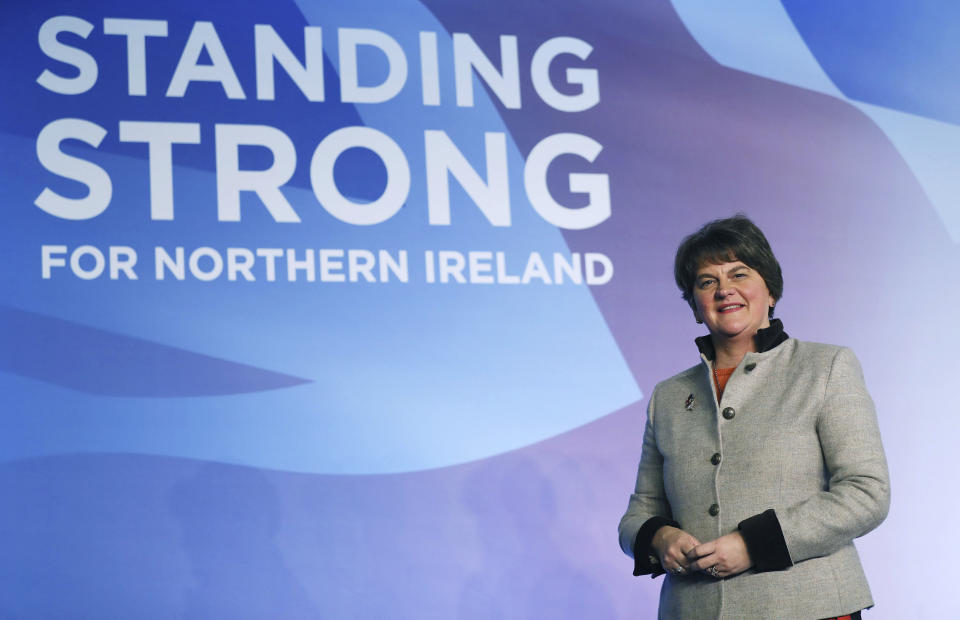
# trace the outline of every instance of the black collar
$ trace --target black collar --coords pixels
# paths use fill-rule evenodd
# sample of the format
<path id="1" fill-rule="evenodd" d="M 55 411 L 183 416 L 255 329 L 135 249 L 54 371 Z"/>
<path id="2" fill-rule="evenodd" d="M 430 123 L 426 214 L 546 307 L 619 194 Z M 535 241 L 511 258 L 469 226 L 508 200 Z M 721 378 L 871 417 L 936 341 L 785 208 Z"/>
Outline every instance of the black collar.
<path id="1" fill-rule="evenodd" d="M 783 329 L 783 325 L 781 319 L 771 319 L 769 327 L 758 330 L 754 337 L 758 353 L 771 350 L 789 338 L 788 334 Z M 700 352 L 710 360 L 715 360 L 715 351 L 712 339 L 709 334 L 695 339 L 695 342 Z"/>

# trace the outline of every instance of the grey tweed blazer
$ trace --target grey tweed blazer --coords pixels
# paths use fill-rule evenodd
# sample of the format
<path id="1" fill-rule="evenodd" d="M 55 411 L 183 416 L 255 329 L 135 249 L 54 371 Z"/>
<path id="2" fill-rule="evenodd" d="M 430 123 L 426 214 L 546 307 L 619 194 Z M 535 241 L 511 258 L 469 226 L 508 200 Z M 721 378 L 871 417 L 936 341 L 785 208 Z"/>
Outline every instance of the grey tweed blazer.
<path id="1" fill-rule="evenodd" d="M 767 352 L 746 354 L 725 387 L 722 404 L 717 403 L 710 362 L 704 356 L 701 363 L 657 385 L 650 400 L 636 487 L 619 527 L 620 546 L 631 557 L 637 532 L 649 518 L 659 516 L 674 520 L 703 543 L 736 530 L 740 522 L 772 508 L 779 522 L 792 565 L 782 570 L 750 571 L 720 581 L 699 573 L 685 576 L 667 575 L 661 589 L 659 618 L 670 620 L 765 618 L 811 620 L 845 614 L 874 605 L 853 541 L 878 526 L 889 509 L 889 477 L 872 400 L 867 393 L 858 361 L 848 348 L 799 341 L 791 338 Z"/>

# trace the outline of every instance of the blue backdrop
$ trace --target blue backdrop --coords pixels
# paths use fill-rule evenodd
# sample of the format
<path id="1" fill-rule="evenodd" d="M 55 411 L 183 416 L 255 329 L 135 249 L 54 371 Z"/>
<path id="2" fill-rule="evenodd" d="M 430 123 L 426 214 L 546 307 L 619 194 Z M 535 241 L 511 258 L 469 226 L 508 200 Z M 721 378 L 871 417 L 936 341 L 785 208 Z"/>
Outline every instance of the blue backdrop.
<path id="1" fill-rule="evenodd" d="M 0 176 L 0 394 L 0 491 L 0 618 L 143 618 L 632 618 L 654 616 L 659 581 L 633 578 L 616 542 L 616 526 L 632 487 L 644 419 L 644 397 L 656 382 L 696 362 L 697 326 L 671 281 L 673 251 L 681 238 L 709 219 L 746 211 L 766 231 L 784 268 L 785 295 L 777 310 L 791 336 L 854 347 L 876 402 L 893 478 L 893 508 L 884 526 L 857 542 L 878 604 L 870 618 L 924 617 L 951 610 L 949 574 L 941 561 L 917 560 L 918 545 L 948 558 L 960 549 L 949 540 L 918 541 L 916 529 L 952 516 L 948 461 L 958 426 L 948 391 L 958 378 L 955 274 L 960 266 L 960 88 L 955 81 L 960 10 L 940 3 L 663 0 L 537 3 L 410 1 L 154 2 L 6 0 L 0 8 Z"/>

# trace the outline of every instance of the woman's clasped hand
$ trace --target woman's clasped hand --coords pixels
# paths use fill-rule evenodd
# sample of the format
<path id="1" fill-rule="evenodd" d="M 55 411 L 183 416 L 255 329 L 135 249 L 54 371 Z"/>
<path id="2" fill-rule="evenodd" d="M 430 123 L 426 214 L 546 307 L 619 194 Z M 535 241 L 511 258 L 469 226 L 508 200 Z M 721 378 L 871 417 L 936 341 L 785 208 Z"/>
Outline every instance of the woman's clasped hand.
<path id="1" fill-rule="evenodd" d="M 716 578 L 730 577 L 749 569 L 752 565 L 745 542 L 739 532 L 734 532 L 702 544 L 693 536 L 681 529 L 670 526 L 665 526 L 659 529 L 653 538 L 652 545 L 657 552 L 662 568 L 673 575 L 682 575 L 697 572 L 701 572 Z"/>
<path id="2" fill-rule="evenodd" d="M 672 526 L 663 526 L 654 535 L 651 545 L 657 552 L 662 568 L 672 574 L 685 574 L 691 561 L 687 559 L 687 552 L 692 550 L 700 544 L 696 538 L 683 530 Z"/>
<path id="3" fill-rule="evenodd" d="M 738 532 L 733 532 L 690 549 L 685 555 L 689 563 L 688 570 L 695 571 L 702 571 L 716 578 L 721 578 L 733 576 L 749 569 L 752 565 L 748 551 L 742 535 Z"/>

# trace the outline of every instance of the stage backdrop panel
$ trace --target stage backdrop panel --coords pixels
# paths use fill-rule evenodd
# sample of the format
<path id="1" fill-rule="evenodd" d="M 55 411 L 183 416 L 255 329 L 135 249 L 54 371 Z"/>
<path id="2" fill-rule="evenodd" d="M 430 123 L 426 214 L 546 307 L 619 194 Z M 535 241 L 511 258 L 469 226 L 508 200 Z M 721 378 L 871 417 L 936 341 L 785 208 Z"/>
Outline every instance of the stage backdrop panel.
<path id="1" fill-rule="evenodd" d="M 6 507 L 0 514 L 0 616 L 21 618 L 633 618 L 654 616 L 659 581 L 632 578 L 615 529 L 632 487 L 649 392 L 656 382 L 697 362 L 692 339 L 702 333 L 672 283 L 672 255 L 679 240 L 707 220 L 745 211 L 766 231 L 784 268 L 785 294 L 777 310 L 791 336 L 852 346 L 859 357 L 878 410 L 893 481 L 893 508 L 884 526 L 857 542 L 878 603 L 871 619 L 946 614 L 949 570 L 915 555 L 919 545 L 948 558 L 960 550 L 949 538 L 917 543 L 916 526 L 951 518 L 949 459 L 958 429 L 949 390 L 958 378 L 955 275 L 960 267 L 960 87 L 956 82 L 958 10 L 939 3 L 652 0 L 631 3 L 379 1 L 116 2 L 6 0 L 0 8 L 0 176 L 0 394 L 0 483 Z"/>

